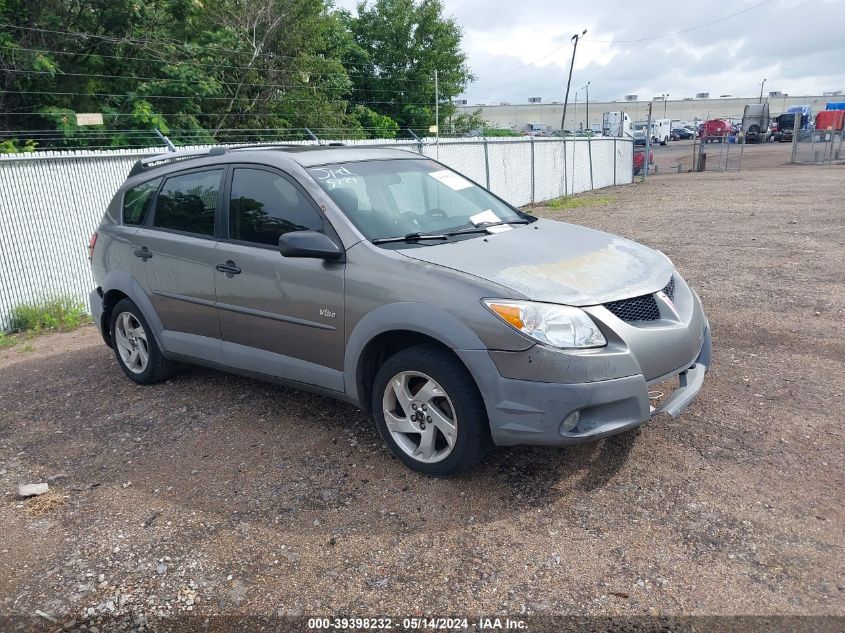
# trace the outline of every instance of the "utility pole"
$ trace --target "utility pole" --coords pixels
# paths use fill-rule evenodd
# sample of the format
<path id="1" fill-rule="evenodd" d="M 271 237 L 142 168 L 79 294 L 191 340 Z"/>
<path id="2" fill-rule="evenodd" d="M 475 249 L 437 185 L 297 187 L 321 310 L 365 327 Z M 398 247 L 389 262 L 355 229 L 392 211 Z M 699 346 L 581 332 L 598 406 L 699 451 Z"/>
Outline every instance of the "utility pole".
<path id="1" fill-rule="evenodd" d="M 565 128 L 566 114 L 568 98 L 574 64 L 575 55 L 577 50 L 578 40 L 588 32 L 585 28 L 580 35 L 576 34 L 572 36 L 571 41 L 574 43 L 567 84 L 565 96 L 561 126 L 561 134 L 563 135 Z"/>
<path id="2" fill-rule="evenodd" d="M 438 155 L 439 158 L 439 78 L 438 71 L 436 68 L 434 71 L 435 87 L 435 113 L 436 143 Z"/>
<path id="3" fill-rule="evenodd" d="M 765 77 L 762 81 L 761 85 L 759 102 L 760 104 L 762 103 L 763 93 L 763 89 L 766 82 L 766 78 Z"/>

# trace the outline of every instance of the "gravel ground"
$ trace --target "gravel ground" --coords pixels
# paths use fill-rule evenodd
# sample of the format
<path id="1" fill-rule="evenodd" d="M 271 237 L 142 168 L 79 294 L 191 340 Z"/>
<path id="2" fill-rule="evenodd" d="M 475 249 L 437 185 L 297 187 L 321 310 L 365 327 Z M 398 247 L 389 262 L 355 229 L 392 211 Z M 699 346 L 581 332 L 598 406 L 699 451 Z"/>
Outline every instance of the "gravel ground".
<path id="1" fill-rule="evenodd" d="M 677 421 L 659 417 L 639 430 L 592 444 L 563 449 L 499 449 L 479 469 L 458 478 L 437 481 L 414 474 L 386 452 L 368 415 L 332 400 L 205 369 L 186 369 L 167 383 L 141 388 L 125 378 L 93 328 L 35 338 L 30 345 L 0 351 L 0 614 L 25 627 L 33 618 L 49 627 L 110 626 L 108 616 L 130 614 L 135 625 L 160 614 L 332 614 L 523 615 L 540 614 L 665 615 L 670 614 L 845 615 L 843 404 L 845 294 L 843 168 L 782 166 L 772 158 L 772 166 L 735 174 L 672 174 L 610 191 L 612 203 L 558 212 L 537 208 L 536 213 L 621 234 L 665 251 L 702 296 L 714 332 L 714 364 L 699 398 Z M 24 501 L 16 499 L 17 483 L 50 482 L 51 495 Z M 58 620 L 53 626 L 37 609 Z"/>

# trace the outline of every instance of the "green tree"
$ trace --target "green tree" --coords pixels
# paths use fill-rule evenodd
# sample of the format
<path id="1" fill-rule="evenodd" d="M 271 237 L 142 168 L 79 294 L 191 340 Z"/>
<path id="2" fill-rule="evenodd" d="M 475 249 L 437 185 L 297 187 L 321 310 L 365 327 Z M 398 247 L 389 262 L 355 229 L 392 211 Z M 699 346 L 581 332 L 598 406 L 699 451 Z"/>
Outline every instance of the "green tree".
<path id="1" fill-rule="evenodd" d="M 461 93 L 472 78 L 465 54 L 461 48 L 462 31 L 453 18 L 444 17 L 441 0 L 375 0 L 371 3 L 363 0 L 357 7 L 357 17 L 346 14 L 344 18 L 356 44 L 364 54 L 343 59 L 351 75 L 357 98 L 367 101 L 370 108 L 393 119 L 402 127 L 426 130 L 435 120 L 435 94 L 434 71 L 438 71 L 441 120 L 445 120 L 454 110 L 450 98 Z"/>
<path id="2" fill-rule="evenodd" d="M 1 147 L 25 147 L 27 138 L 36 142 L 39 149 L 62 147 L 118 147 L 160 145 L 155 129 L 167 134 L 176 143 L 243 142 L 308 138 L 303 128 L 313 129 L 319 136 L 394 136 L 399 125 L 425 128 L 433 122 L 434 100 L 433 69 L 440 71 L 444 121 L 449 114 L 448 98 L 462 90 L 470 76 L 460 45 L 460 31 L 453 21 L 443 18 L 440 0 L 381 0 L 372 6 L 362 5 L 361 17 L 334 8 L 328 0 L 13 0 L 0 0 L 0 25 L 0 51 L 0 141 L 10 141 Z M 102 112 L 103 126 L 77 127 L 76 113 Z"/>

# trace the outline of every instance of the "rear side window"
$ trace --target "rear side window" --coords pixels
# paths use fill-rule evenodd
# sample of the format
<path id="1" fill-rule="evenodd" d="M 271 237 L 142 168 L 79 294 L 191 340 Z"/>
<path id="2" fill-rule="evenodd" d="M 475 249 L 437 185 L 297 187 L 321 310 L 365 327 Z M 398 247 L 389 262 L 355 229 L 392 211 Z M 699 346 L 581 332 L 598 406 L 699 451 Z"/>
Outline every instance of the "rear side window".
<path id="1" fill-rule="evenodd" d="M 213 236 L 217 202 L 221 178 L 223 171 L 218 169 L 174 176 L 167 179 L 157 197 L 153 225 L 157 227 L 202 235 Z"/>
<path id="2" fill-rule="evenodd" d="M 234 170 L 229 208 L 229 239 L 276 246 L 280 236 L 288 232 L 306 230 L 323 231 L 322 219 L 306 196 L 292 183 L 281 175 L 263 170 L 241 168 Z"/>
<path id="3" fill-rule="evenodd" d="M 161 182 L 161 177 L 141 184 L 135 187 L 129 189 L 125 192 L 123 202 L 123 223 L 126 225 L 140 225 L 144 223 L 151 201 Z"/>

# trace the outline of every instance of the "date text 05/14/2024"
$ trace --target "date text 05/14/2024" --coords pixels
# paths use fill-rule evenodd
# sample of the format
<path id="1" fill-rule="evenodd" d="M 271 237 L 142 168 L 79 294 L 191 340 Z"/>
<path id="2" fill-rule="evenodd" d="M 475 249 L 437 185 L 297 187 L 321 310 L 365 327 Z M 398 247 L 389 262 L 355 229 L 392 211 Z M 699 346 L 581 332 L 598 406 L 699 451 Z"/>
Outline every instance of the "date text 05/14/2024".
<path id="1" fill-rule="evenodd" d="M 380 617 L 366 618 L 340 618 L 318 617 L 308 619 L 308 628 L 318 630 L 322 629 L 335 630 L 389 630 L 393 629 L 402 630 L 491 630 L 526 630 L 528 624 L 523 620 L 517 619 L 493 617 L 481 617 L 473 621 L 468 618 L 409 617 L 399 618 Z"/>

